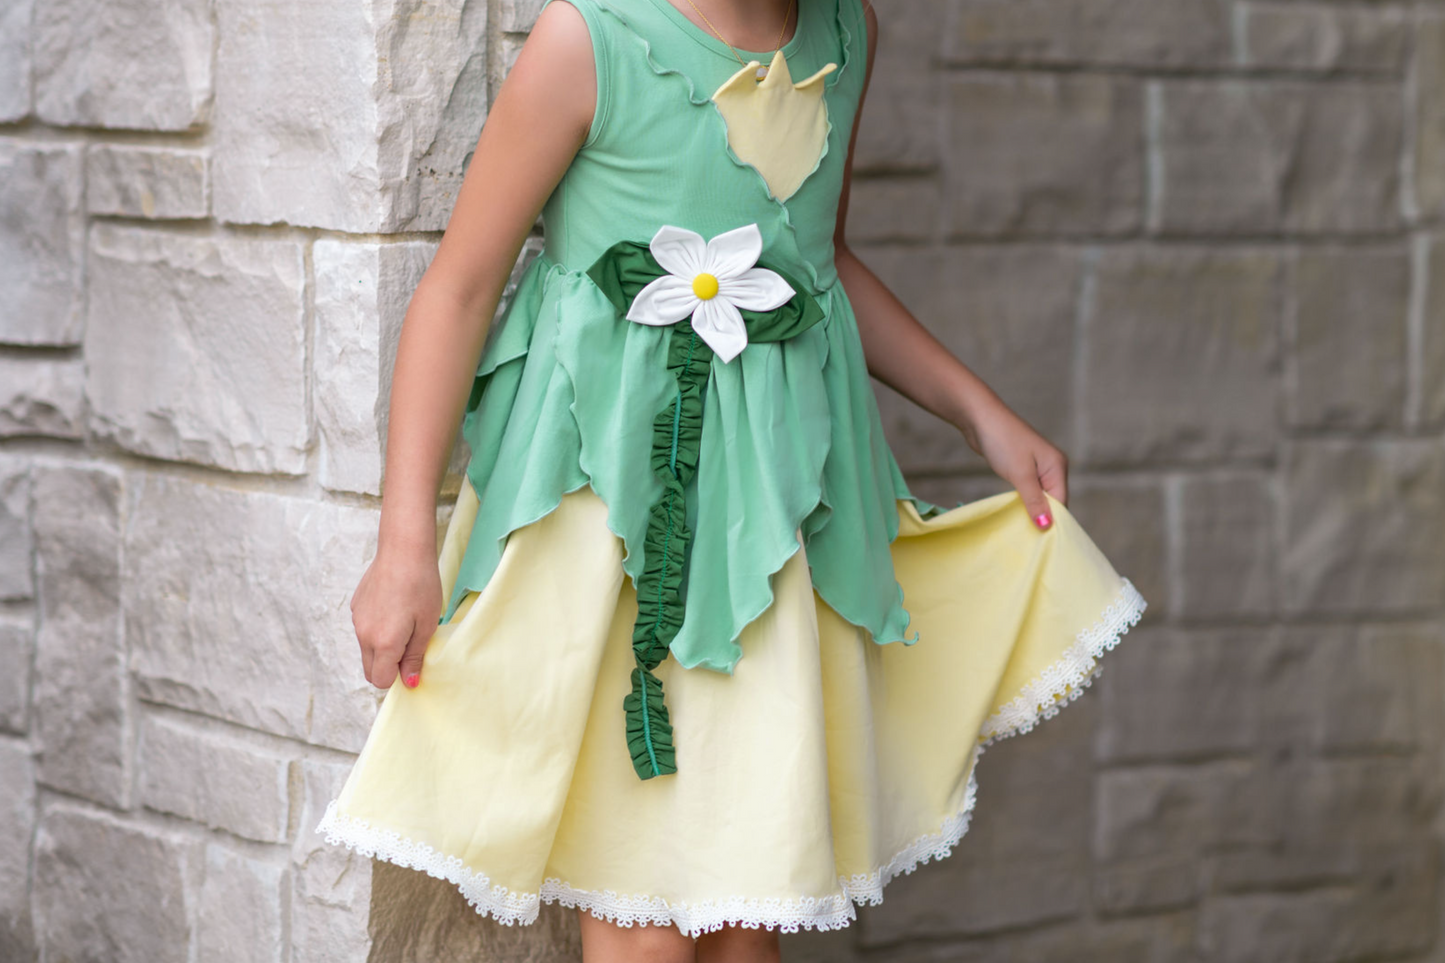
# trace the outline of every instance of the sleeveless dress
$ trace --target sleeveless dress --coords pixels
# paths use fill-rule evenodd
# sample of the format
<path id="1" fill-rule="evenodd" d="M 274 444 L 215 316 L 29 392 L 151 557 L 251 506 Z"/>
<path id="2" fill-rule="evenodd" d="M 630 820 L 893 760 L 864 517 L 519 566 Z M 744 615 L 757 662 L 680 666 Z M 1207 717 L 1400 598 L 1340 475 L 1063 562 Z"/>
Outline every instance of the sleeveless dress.
<path id="1" fill-rule="evenodd" d="M 331 842 L 451 881 L 477 911 L 507 923 L 533 923 L 543 900 L 580 908 L 620 924 L 669 924 L 692 936 L 727 925 L 841 929 L 897 875 L 949 853 L 968 827 L 982 748 L 1051 717 L 1081 692 L 1146 604 L 1057 501 L 1051 528 L 1039 532 L 1014 491 L 946 509 L 913 496 L 884 437 L 853 310 L 833 264 L 833 235 L 848 144 L 864 78 L 867 34 L 860 0 L 799 0 L 796 32 L 778 55 L 741 51 L 769 67 L 764 80 L 666 0 L 571 0 L 588 22 L 597 67 L 598 103 L 585 142 L 544 207 L 545 247 L 527 267 L 488 336 L 462 424 L 473 455 L 440 554 L 446 609 L 427 650 L 418 688 L 390 687 L 359 758 L 317 828 Z"/>

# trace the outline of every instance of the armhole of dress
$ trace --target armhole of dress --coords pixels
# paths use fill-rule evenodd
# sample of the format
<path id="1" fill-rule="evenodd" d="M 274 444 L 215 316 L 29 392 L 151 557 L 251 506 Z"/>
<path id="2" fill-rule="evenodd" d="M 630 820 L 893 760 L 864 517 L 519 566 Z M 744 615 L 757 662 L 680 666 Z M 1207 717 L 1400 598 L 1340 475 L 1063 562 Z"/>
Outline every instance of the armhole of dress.
<path id="1" fill-rule="evenodd" d="M 584 149 L 592 146 L 601 135 L 610 109 L 612 94 L 607 44 L 600 18 L 590 0 L 563 0 L 574 6 L 582 15 L 588 27 L 593 53 L 597 92 L 593 118 L 586 138 L 580 146 Z M 554 0 L 545 0 L 538 12 L 549 4 Z"/>

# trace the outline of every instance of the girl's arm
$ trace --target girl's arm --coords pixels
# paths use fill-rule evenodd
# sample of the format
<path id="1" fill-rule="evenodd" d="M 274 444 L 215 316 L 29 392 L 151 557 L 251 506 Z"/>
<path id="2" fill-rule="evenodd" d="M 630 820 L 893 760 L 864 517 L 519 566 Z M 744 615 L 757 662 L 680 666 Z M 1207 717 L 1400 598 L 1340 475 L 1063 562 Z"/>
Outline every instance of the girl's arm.
<path id="1" fill-rule="evenodd" d="M 857 257 L 845 242 L 845 226 L 858 124 L 855 119 L 848 152 L 834 240 L 836 269 L 854 309 L 870 374 L 925 409 L 957 426 L 970 446 L 986 459 L 991 468 L 1018 490 L 1031 517 L 1040 528 L 1047 528 L 1052 519 L 1045 491 L 1062 503 L 1067 503 L 1067 465 L 1065 456 L 1005 405 L 991 389 L 938 341 Z M 868 0 L 864 0 L 868 39 L 868 51 L 864 87 L 858 110 L 859 118 L 873 68 L 878 28 L 876 13 Z"/>
<path id="2" fill-rule="evenodd" d="M 366 679 L 379 688 L 389 688 L 399 673 L 408 687 L 417 685 L 425 648 L 437 626 L 443 603 L 437 560 L 436 515 L 438 493 L 496 306 L 526 237 L 589 130 L 597 95 L 590 34 L 580 12 L 568 3 L 551 3 L 540 15 L 489 110 L 439 248 L 412 296 L 400 333 L 390 393 L 385 474 L 377 553 L 350 602 Z"/>

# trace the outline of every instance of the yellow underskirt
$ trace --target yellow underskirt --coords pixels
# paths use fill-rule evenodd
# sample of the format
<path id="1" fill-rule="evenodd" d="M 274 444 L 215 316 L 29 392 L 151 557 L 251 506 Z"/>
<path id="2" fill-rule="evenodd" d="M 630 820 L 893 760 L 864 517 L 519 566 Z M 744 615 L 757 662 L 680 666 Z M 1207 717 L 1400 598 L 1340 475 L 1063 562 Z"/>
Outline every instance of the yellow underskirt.
<path id="1" fill-rule="evenodd" d="M 691 936 L 735 922 L 782 928 L 840 928 L 856 918 L 855 904 L 880 902 L 887 880 L 928 859 L 946 856 L 967 828 L 975 794 L 974 763 L 988 741 L 1028 730 L 1076 696 L 1096 672 L 1098 659 L 1139 616 L 1145 603 L 1057 501 L 1050 530 L 1037 532 L 1015 492 L 982 499 L 925 520 L 900 499 L 901 527 L 891 552 L 918 643 L 880 645 L 836 613 L 813 590 L 803 545 L 774 577 L 774 603 L 738 637 L 744 653 L 731 676 L 666 660 L 658 667 L 674 728 L 678 772 L 641 781 L 628 757 L 622 701 L 629 689 L 636 597 L 621 567 L 624 544 L 606 526 L 606 506 L 586 485 L 564 496 L 556 510 L 511 534 L 496 572 L 481 594 L 471 593 L 429 643 L 418 689 L 392 685 L 352 772 L 318 828 L 333 843 L 450 880 L 477 910 L 507 923 L 535 921 L 541 900 L 581 907 L 615 922 L 673 924 Z M 477 507 L 475 492 L 463 486 L 439 558 L 445 593 L 454 583 Z"/>

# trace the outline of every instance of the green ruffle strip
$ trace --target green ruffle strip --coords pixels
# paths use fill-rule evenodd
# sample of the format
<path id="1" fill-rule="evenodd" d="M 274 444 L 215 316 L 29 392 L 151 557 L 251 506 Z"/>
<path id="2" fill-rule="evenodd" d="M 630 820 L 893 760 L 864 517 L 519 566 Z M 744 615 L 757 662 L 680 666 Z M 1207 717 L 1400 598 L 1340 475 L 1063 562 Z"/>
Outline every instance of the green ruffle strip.
<path id="1" fill-rule="evenodd" d="M 703 403 L 714 354 L 692 327 L 688 318 L 670 326 L 666 365 L 676 381 L 677 392 L 653 420 L 651 467 L 665 488 L 650 509 L 643 546 L 643 570 L 637 581 L 638 614 L 632 640 L 635 662 L 631 690 L 624 700 L 627 741 L 634 769 L 641 779 L 677 772 L 672 729 L 660 679 L 655 674 L 684 620 L 685 607 L 682 584 L 692 537 L 687 521 L 686 487 L 697 468 L 702 435 Z M 617 310 L 618 319 L 626 323 L 626 311 L 643 287 L 665 273 L 645 242 L 622 241 L 605 251 L 586 272 Z M 758 265 L 777 272 L 797 293 L 779 308 L 765 312 L 741 310 L 749 342 L 782 341 L 808 329 L 823 318 L 823 311 L 804 286 L 786 272 L 760 261 Z"/>

